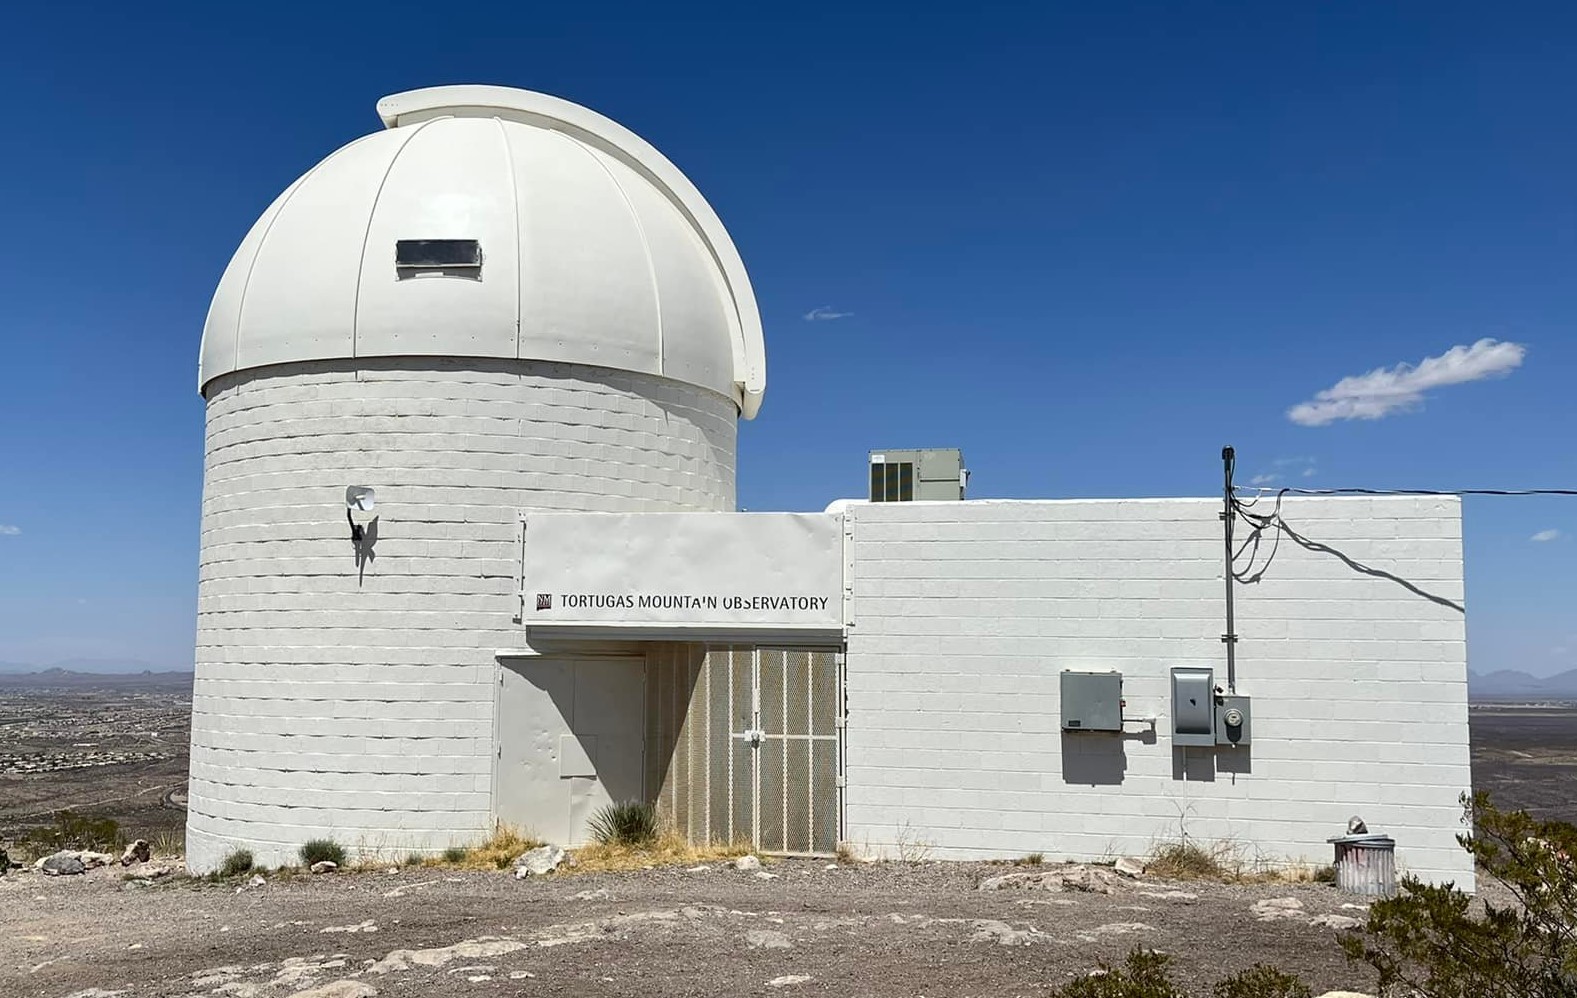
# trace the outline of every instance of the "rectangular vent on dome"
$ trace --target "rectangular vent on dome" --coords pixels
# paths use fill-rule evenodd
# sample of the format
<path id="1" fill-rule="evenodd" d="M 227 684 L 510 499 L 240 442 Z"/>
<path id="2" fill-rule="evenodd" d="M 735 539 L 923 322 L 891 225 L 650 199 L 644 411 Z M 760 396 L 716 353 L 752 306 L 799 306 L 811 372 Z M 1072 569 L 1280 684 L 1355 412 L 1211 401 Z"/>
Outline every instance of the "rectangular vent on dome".
<path id="1" fill-rule="evenodd" d="M 397 240 L 395 265 L 398 280 L 421 276 L 455 276 L 479 279 L 482 263 L 482 256 L 479 241 L 474 239 L 416 239 L 418 240 Z"/>

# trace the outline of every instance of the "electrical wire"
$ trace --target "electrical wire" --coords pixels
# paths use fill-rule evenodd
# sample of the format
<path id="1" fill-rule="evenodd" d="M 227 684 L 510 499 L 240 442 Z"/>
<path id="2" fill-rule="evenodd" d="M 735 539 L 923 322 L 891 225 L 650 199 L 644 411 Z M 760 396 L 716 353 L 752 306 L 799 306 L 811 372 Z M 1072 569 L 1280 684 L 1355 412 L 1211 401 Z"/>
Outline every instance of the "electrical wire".
<path id="1" fill-rule="evenodd" d="M 1268 570 L 1278 551 L 1283 529 L 1281 518 L 1281 504 L 1287 490 L 1279 490 L 1274 507 L 1269 514 L 1254 513 L 1250 504 L 1246 504 L 1233 495 L 1231 500 L 1233 511 L 1253 527 L 1248 537 L 1233 555 L 1233 565 L 1246 550 L 1249 554 L 1249 565 L 1241 570 L 1233 568 L 1233 576 L 1239 583 L 1250 584 L 1260 581 Z M 1256 572 L 1253 568 L 1264 532 L 1273 528 L 1275 532 L 1271 549 L 1264 563 Z"/>
<path id="2" fill-rule="evenodd" d="M 1544 495 L 1577 496 L 1577 489 L 1468 489 L 1446 490 L 1346 488 L 1314 489 L 1288 487 L 1277 490 L 1278 494 L 1313 495 L 1360 495 L 1383 496 L 1392 495 L 1415 496 L 1458 496 L 1475 495 L 1498 496 L 1525 496 Z M 1234 486 L 1234 492 L 1245 492 L 1254 491 L 1262 494 L 1270 490 L 1245 486 Z"/>

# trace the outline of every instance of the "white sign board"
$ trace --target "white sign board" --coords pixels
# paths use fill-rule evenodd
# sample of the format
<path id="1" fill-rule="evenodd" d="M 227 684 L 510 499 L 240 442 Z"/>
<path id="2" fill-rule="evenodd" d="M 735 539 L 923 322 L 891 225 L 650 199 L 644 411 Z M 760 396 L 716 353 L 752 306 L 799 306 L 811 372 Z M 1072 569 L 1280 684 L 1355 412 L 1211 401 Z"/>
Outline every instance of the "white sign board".
<path id="1" fill-rule="evenodd" d="M 833 514 L 748 513 L 541 513 L 524 516 L 522 619 L 526 625 L 591 626 L 629 625 L 642 626 L 836 630 L 842 627 L 843 554 L 841 517 Z"/>

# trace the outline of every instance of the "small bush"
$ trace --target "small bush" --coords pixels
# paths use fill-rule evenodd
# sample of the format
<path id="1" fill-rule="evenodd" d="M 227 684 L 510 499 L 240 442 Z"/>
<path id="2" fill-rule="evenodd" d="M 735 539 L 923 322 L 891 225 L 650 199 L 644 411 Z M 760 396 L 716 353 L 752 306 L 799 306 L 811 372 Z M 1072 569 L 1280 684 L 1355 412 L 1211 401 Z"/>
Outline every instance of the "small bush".
<path id="1" fill-rule="evenodd" d="M 1337 873 L 1336 868 L 1332 865 L 1326 865 L 1315 870 L 1312 878 L 1314 882 L 1325 884 L 1335 884 L 1337 881 Z"/>
<path id="2" fill-rule="evenodd" d="M 34 830 L 18 842 L 19 851 L 37 857 L 68 849 L 100 851 L 114 851 L 125 847 L 126 839 L 115 820 L 80 814 L 70 810 L 63 810 L 54 814 L 54 826 Z"/>
<path id="3" fill-rule="evenodd" d="M 1043 854 L 1039 852 L 1035 852 L 1027 855 L 1022 862 L 1026 865 L 1033 866 L 1038 866 L 1043 864 L 1044 858 Z"/>
<path id="4" fill-rule="evenodd" d="M 253 854 L 247 849 L 235 849 L 226 855 L 217 872 L 222 877 L 230 877 L 242 875 L 252 871 L 254 864 Z"/>
<path id="5" fill-rule="evenodd" d="M 185 854 L 185 835 L 184 828 L 179 829 L 163 829 L 155 833 L 151 841 L 151 849 L 154 855 L 177 856 Z"/>
<path id="6" fill-rule="evenodd" d="M 325 861 L 331 862 L 339 866 L 345 866 L 346 856 L 344 848 L 332 840 L 328 839 L 314 839 L 300 846 L 299 854 L 302 864 L 309 867 L 315 863 Z"/>
<path id="7" fill-rule="evenodd" d="M 1434 886 L 1406 876 L 1396 897 L 1377 901 L 1370 908 L 1365 934 L 1347 934 L 1340 942 L 1350 959 L 1365 962 L 1378 971 L 1380 994 L 1412 994 L 1422 998 L 1475 998 L 1505 995 L 1520 998 L 1570 998 L 1577 995 L 1577 826 L 1559 821 L 1540 821 L 1521 811 L 1498 811 L 1484 793 L 1463 797 L 1464 821 L 1475 833 L 1458 835 L 1458 842 L 1473 856 L 1482 874 L 1502 883 L 1516 899 L 1514 904 L 1499 905 L 1486 900 L 1479 915 L 1471 897 L 1449 884 Z"/>
<path id="8" fill-rule="evenodd" d="M 1213 989 L 1214 998 L 1311 998 L 1313 992 L 1301 979 L 1265 965 L 1257 964 L 1250 968 L 1216 983 Z"/>
<path id="9" fill-rule="evenodd" d="M 1157 848 L 1146 863 L 1146 872 L 1162 878 L 1183 880 L 1194 879 L 1224 880 L 1229 878 L 1229 872 L 1216 852 L 1207 850 L 1190 841 L 1168 843 Z"/>
<path id="10" fill-rule="evenodd" d="M 1096 972 L 1072 982 L 1053 992 L 1054 998 L 1179 998 L 1181 990 L 1169 977 L 1170 956 L 1137 948 L 1129 953 L 1120 969 L 1101 961 Z M 1268 966 L 1258 964 L 1248 969 L 1216 983 L 1212 992 L 1215 998 L 1311 998 L 1311 989 L 1298 978 Z"/>
<path id="11" fill-rule="evenodd" d="M 464 862 L 468 854 L 468 849 L 463 846 L 450 846 L 445 849 L 442 854 L 442 858 L 445 863 L 458 864 Z"/>
<path id="12" fill-rule="evenodd" d="M 1158 952 L 1135 949 L 1127 955 L 1123 969 L 1116 969 L 1102 960 L 1098 965 L 1099 969 L 1093 974 L 1077 979 L 1054 992 L 1055 998 L 1177 998 L 1178 990 L 1168 977 L 1167 968 L 1172 958 Z"/>
<path id="13" fill-rule="evenodd" d="M 413 867 L 419 867 L 425 864 L 425 858 L 421 853 L 415 852 L 411 852 L 405 856 L 399 866 L 408 868 Z"/>
<path id="14" fill-rule="evenodd" d="M 588 830 L 595 841 L 604 845 L 638 845 L 652 842 L 657 839 L 659 829 L 654 805 L 637 801 L 626 801 L 605 806 L 594 814 L 588 822 Z"/>

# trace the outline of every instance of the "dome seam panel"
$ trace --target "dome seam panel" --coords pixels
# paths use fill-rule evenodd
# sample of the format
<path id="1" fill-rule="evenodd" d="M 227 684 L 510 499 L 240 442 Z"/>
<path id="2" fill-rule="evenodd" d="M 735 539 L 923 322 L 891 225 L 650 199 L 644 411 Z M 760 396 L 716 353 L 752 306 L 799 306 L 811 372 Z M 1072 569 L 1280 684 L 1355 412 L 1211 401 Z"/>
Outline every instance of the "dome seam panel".
<path id="1" fill-rule="evenodd" d="M 658 374 L 667 377 L 664 343 L 664 326 L 662 308 L 662 297 L 650 244 L 640 215 L 628 193 L 613 173 L 597 154 L 596 150 L 564 131 L 554 130 L 589 158 L 609 181 L 625 206 L 639 236 L 653 298 L 657 338 L 657 347 L 656 351 Z"/>
<path id="2" fill-rule="evenodd" d="M 381 176 L 369 209 L 357 263 L 357 273 L 351 323 L 351 359 L 359 359 L 359 314 L 368 245 L 372 226 L 377 217 L 379 201 L 392 171 L 400 157 L 412 141 L 433 122 L 450 119 L 434 118 L 416 125 L 395 150 Z"/>
<path id="3" fill-rule="evenodd" d="M 510 192 L 514 221 L 516 264 L 515 268 L 516 302 L 514 325 L 515 359 L 521 359 L 521 330 L 523 318 L 524 277 L 525 271 L 519 184 L 517 179 L 515 163 L 507 129 L 502 119 L 495 116 L 493 120 L 498 128 L 508 173 L 507 186 Z"/>
<path id="4" fill-rule="evenodd" d="M 234 342 L 231 354 L 231 363 L 229 373 L 242 370 L 240 354 L 246 303 L 255 269 L 271 232 L 288 207 L 289 203 L 328 160 L 325 159 L 301 176 L 287 192 L 276 211 L 258 240 L 257 245 L 247 266 L 247 272 L 242 284 L 240 299 L 237 306 L 234 327 Z M 208 378 L 203 387 L 212 381 Z"/>

